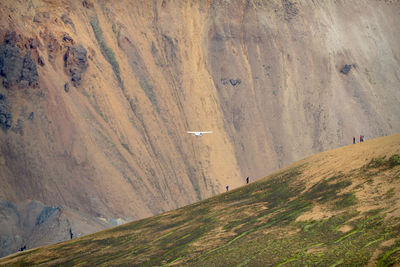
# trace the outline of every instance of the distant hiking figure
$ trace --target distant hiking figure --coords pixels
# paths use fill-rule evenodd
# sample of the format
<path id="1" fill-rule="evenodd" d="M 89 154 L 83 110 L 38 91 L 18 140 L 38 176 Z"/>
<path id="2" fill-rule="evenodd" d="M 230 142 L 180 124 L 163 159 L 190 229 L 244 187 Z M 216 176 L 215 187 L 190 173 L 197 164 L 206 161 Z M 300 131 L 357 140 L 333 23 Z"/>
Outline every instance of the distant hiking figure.
<path id="1" fill-rule="evenodd" d="M 71 228 L 69 229 L 70 239 L 73 239 L 73 233 Z"/>
<path id="2" fill-rule="evenodd" d="M 250 183 L 249 182 L 249 177 L 247 177 L 246 180 L 246 184 Z"/>
<path id="3" fill-rule="evenodd" d="M 364 136 L 362 135 L 360 135 L 360 142 L 363 142 L 364 140 Z"/>
<path id="4" fill-rule="evenodd" d="M 354 137 L 353 137 L 353 144 L 357 143 L 356 142 L 356 138 Z"/>
<path id="5" fill-rule="evenodd" d="M 229 186 L 227 184 L 226 189 L 226 191 L 229 191 Z"/>

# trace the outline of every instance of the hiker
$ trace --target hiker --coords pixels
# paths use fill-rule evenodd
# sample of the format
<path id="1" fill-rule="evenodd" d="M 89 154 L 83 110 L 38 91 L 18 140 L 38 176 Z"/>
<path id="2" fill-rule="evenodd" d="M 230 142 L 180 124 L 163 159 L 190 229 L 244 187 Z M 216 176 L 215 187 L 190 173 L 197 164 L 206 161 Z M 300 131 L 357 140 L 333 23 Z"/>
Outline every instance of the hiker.
<path id="1" fill-rule="evenodd" d="M 246 178 L 246 182 L 248 185 L 249 181 L 249 177 Z"/>
<path id="2" fill-rule="evenodd" d="M 72 228 L 69 229 L 70 237 L 72 239 L 73 239 L 73 235 Z"/>
<path id="3" fill-rule="evenodd" d="M 356 142 L 356 138 L 354 137 L 353 137 L 353 144 L 357 143 Z"/>
<path id="4" fill-rule="evenodd" d="M 360 142 L 363 142 L 362 137 L 362 135 L 360 135 Z"/>
<path id="5" fill-rule="evenodd" d="M 226 191 L 229 191 L 229 186 L 227 184 L 226 189 Z"/>

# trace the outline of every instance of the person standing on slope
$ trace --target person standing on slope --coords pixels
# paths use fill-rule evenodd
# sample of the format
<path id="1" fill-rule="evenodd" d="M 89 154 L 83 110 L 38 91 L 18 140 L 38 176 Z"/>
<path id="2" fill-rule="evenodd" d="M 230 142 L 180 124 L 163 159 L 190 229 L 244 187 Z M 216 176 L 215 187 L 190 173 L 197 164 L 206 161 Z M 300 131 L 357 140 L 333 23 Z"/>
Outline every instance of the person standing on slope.
<path id="1" fill-rule="evenodd" d="M 246 180 L 246 184 L 250 183 L 249 182 L 249 177 L 247 177 Z"/>
<path id="2" fill-rule="evenodd" d="M 227 184 L 226 189 L 226 191 L 229 191 L 229 186 Z"/>

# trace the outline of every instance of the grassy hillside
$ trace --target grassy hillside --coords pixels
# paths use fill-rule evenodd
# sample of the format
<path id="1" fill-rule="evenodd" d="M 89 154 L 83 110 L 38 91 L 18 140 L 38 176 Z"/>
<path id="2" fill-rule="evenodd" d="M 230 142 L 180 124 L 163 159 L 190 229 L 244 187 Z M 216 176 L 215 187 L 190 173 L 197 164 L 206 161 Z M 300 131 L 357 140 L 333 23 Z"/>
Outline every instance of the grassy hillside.
<path id="1" fill-rule="evenodd" d="M 0 264 L 19 265 L 80 264 L 93 266 L 113 264 L 216 266 L 233 264 L 239 266 L 293 265 L 300 266 L 308 265 L 327 266 L 348 265 L 352 266 L 374 264 L 384 267 L 400 261 L 400 134 L 392 136 L 380 138 L 322 153 L 307 158 L 261 180 L 189 206 L 74 240 L 15 254 L 1 260 Z"/>

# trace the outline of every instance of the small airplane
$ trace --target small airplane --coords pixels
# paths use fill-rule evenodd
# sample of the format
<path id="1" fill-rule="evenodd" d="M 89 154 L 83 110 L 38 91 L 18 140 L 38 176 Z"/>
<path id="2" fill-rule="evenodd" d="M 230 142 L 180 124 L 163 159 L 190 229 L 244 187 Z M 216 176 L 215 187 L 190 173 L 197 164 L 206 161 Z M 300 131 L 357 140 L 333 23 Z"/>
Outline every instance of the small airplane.
<path id="1" fill-rule="evenodd" d="M 213 131 L 190 131 L 186 132 L 189 133 L 195 136 L 203 136 L 203 134 L 213 133 L 211 132 Z"/>

